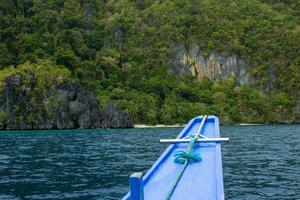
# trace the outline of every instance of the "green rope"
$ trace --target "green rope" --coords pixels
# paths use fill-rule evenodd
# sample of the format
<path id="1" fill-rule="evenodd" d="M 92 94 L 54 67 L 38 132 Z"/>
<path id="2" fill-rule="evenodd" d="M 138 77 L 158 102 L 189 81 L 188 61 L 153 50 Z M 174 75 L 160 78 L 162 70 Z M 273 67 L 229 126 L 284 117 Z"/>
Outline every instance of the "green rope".
<path id="1" fill-rule="evenodd" d="M 188 147 L 188 151 L 187 152 L 183 151 L 176 151 L 174 155 L 175 156 L 175 160 L 173 160 L 177 163 L 183 164 L 183 166 L 180 172 L 172 186 L 170 191 L 168 193 L 166 200 L 169 200 L 171 197 L 175 189 L 183 174 L 189 162 L 191 163 L 195 162 L 199 162 L 202 159 L 200 154 L 196 154 L 191 151 L 193 151 L 193 147 L 196 142 L 198 138 L 197 135 L 193 135 L 191 138 L 191 140 Z"/>

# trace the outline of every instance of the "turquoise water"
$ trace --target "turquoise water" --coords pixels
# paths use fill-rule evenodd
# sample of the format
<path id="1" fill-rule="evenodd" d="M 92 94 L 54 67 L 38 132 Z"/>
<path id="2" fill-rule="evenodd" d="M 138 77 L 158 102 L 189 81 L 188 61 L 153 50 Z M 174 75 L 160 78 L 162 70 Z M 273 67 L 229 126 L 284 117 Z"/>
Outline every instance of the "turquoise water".
<path id="1" fill-rule="evenodd" d="M 18 199 L 22 200 L 33 199 L 72 199 L 76 200 L 95 199 L 107 200 L 120 199 L 128 190 L 128 178 L 131 173 L 137 171 L 146 171 L 164 150 L 167 146 L 159 143 L 159 138 L 175 138 L 182 128 L 157 128 L 155 129 L 93 130 L 47 131 L 0 132 L 0 199 Z M 223 145 L 222 149 L 223 159 L 224 182 L 226 199 L 300 199 L 300 125 L 279 125 L 275 126 L 227 126 L 221 127 L 221 134 L 225 137 L 230 137 L 230 142 Z"/>

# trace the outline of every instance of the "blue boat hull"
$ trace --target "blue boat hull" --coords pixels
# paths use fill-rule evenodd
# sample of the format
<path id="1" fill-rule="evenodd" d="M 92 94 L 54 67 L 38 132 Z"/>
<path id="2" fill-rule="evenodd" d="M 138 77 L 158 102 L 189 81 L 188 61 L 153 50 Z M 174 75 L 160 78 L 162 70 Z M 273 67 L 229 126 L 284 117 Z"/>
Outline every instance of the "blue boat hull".
<path id="1" fill-rule="evenodd" d="M 188 165 L 183 174 L 171 198 L 173 200 L 224 200 L 223 177 L 222 169 L 221 150 L 220 143 L 196 143 L 192 152 L 201 154 L 202 158 L 202 161 L 194 163 Z M 183 166 L 174 162 L 174 154 L 176 150 L 187 150 L 188 143 L 182 143 L 170 145 L 143 177 L 144 185 L 144 200 L 162 200 L 166 199 L 167 195 L 180 171 Z M 202 129 L 201 134 L 202 134 L 210 138 L 220 138 L 219 123 L 218 117 L 213 116 L 208 116 Z M 178 136 L 177 139 L 183 138 L 190 135 L 194 135 L 199 126 L 202 119 L 202 115 L 191 120 L 181 132 Z M 130 194 L 128 193 L 122 200 L 130 200 Z"/>

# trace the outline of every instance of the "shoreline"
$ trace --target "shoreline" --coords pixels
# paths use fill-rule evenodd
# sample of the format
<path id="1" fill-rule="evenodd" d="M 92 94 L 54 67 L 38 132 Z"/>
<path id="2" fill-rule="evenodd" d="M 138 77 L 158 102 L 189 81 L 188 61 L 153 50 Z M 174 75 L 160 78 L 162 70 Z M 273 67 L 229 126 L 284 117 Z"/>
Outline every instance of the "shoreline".
<path id="1" fill-rule="evenodd" d="M 265 123 L 244 123 L 226 124 L 227 123 L 223 124 L 221 122 L 220 126 L 253 126 L 273 125 L 289 125 L 300 124 L 299 122 L 290 123 L 284 122 L 280 122 L 282 123 L 269 123 L 271 124 Z M 186 126 L 188 124 L 175 124 L 171 125 L 159 124 L 154 125 L 140 124 L 135 124 L 134 123 L 133 128 L 181 128 Z"/>
<path id="2" fill-rule="evenodd" d="M 265 125 L 267 124 L 253 123 L 240 123 L 235 125 L 244 126 L 254 126 Z"/>
<path id="3" fill-rule="evenodd" d="M 133 128 L 181 128 L 186 126 L 186 124 L 176 124 L 172 125 L 158 124 L 154 125 L 140 124 L 134 124 Z M 253 123 L 254 124 L 248 123 L 239 123 L 235 124 L 219 124 L 222 126 L 230 125 L 237 126 L 258 126 L 265 125 L 267 124 L 263 124 Z"/>
<path id="4" fill-rule="evenodd" d="M 158 124 L 154 125 L 140 124 L 134 124 L 133 128 L 179 128 L 184 127 L 187 125 L 185 124 L 176 124 L 172 125 Z"/>
<path id="5" fill-rule="evenodd" d="M 137 128 L 135 129 L 152 128 L 183 128 L 188 124 L 175 124 L 171 125 L 159 124 L 154 125 L 140 124 L 134 124 L 133 127 L 129 128 L 91 128 L 87 129 L 83 128 L 73 129 L 13 129 L 9 130 L 5 129 L 0 129 L 0 134 L 1 132 L 12 131 L 60 131 L 79 130 L 87 130 L 106 129 L 130 129 Z M 275 123 L 271 124 L 257 123 L 245 123 L 227 124 L 220 124 L 220 126 L 253 126 L 274 125 L 300 125 L 300 122 L 296 122 L 292 123 Z"/>

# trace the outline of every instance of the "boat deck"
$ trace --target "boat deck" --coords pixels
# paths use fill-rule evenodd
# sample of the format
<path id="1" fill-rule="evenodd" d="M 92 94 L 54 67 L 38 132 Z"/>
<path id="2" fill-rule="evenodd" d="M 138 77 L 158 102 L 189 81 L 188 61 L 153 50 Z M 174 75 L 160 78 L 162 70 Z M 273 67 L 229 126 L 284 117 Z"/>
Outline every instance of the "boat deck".
<path id="1" fill-rule="evenodd" d="M 173 200 L 183 200 L 181 199 L 192 200 L 200 199 L 207 200 L 219 200 L 224 199 L 222 167 L 220 143 L 195 143 L 193 150 L 194 153 L 200 153 L 202 157 L 202 161 L 189 164 L 185 170 L 171 198 Z M 146 174 L 143 178 L 144 182 L 144 194 L 145 200 L 160 200 L 165 199 L 175 180 L 183 166 L 183 165 L 175 163 L 173 154 L 178 150 L 182 150 L 186 151 L 189 144 L 187 143 L 181 143 L 179 144 L 170 145 Z M 206 121 L 200 133 L 210 138 L 220 138 L 218 118 L 214 116 L 209 116 Z M 194 135 L 200 124 L 202 117 L 198 117 L 191 120 L 187 126 L 182 131 L 177 138 L 183 138 L 190 135 Z M 128 194 L 122 199 L 129 199 L 129 194 Z"/>

